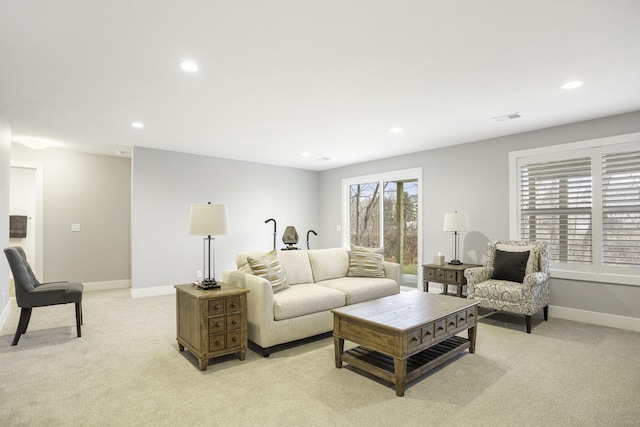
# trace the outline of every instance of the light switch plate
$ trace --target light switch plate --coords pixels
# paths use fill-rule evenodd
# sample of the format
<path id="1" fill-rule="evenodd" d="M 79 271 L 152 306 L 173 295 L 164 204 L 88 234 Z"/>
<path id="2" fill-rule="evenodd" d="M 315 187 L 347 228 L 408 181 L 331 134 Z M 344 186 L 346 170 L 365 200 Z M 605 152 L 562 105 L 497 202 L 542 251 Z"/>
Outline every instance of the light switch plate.
<path id="1" fill-rule="evenodd" d="M 71 231 L 74 232 L 80 232 L 80 224 L 71 224 Z"/>

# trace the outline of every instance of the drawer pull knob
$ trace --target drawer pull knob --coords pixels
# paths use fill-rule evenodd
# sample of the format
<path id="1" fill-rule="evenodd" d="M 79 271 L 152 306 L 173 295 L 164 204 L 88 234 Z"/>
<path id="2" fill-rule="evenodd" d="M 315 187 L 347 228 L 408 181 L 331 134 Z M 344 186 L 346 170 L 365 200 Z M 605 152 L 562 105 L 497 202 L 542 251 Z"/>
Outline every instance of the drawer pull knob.
<path id="1" fill-rule="evenodd" d="M 450 322 L 449 325 L 450 326 L 455 326 L 455 323 L 454 322 Z"/>
<path id="2" fill-rule="evenodd" d="M 232 320 L 232 324 L 235 325 L 237 324 L 237 320 L 233 319 L 235 320 Z"/>
<path id="3" fill-rule="evenodd" d="M 239 305 L 235 302 L 233 302 L 231 305 L 231 307 L 235 308 Z"/>
<path id="4" fill-rule="evenodd" d="M 220 306 L 219 305 L 215 305 L 214 307 L 214 311 L 215 309 L 216 311 L 220 309 Z"/>
<path id="5" fill-rule="evenodd" d="M 439 326 L 438 329 L 440 331 L 444 330 L 445 329 L 441 326 Z"/>
<path id="6" fill-rule="evenodd" d="M 412 341 L 418 341 L 418 337 L 417 336 L 413 336 L 415 337 L 412 337 Z"/>
<path id="7" fill-rule="evenodd" d="M 217 322 L 216 324 L 215 322 L 215 327 L 218 328 L 221 326 L 219 322 Z"/>
<path id="8" fill-rule="evenodd" d="M 220 346 L 221 342 L 220 344 L 220 341 L 216 341 L 215 344 L 216 346 Z"/>
<path id="9" fill-rule="evenodd" d="M 233 337 L 232 340 L 234 342 L 236 342 L 238 340 L 237 337 Z"/>
<path id="10" fill-rule="evenodd" d="M 464 322 L 465 320 L 464 316 L 463 318 L 462 316 L 460 319 L 461 322 Z"/>
<path id="11" fill-rule="evenodd" d="M 430 336 L 432 334 L 431 331 L 427 331 L 425 335 Z"/>

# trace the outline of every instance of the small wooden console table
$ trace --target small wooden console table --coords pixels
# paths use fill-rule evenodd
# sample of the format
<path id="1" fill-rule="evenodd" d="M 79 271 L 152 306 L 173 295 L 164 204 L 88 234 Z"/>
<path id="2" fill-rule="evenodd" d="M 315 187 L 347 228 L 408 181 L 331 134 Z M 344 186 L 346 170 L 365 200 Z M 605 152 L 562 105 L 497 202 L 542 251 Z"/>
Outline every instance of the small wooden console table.
<path id="1" fill-rule="evenodd" d="M 456 265 L 450 264 L 445 264 L 441 265 L 435 264 L 425 264 L 423 267 L 423 288 L 424 292 L 428 292 L 429 288 L 429 282 L 431 281 L 443 284 L 443 294 L 448 294 L 448 286 L 452 285 L 457 287 L 455 296 L 463 297 L 462 291 L 467 282 L 463 272 L 468 268 L 479 267 L 482 265 L 476 264 L 460 264 Z"/>
<path id="2" fill-rule="evenodd" d="M 200 289 L 193 284 L 173 285 L 176 289 L 177 339 L 180 352 L 186 348 L 198 358 L 199 367 L 202 371 L 206 370 L 210 358 L 236 353 L 240 360 L 245 360 L 247 348 L 247 296 L 248 290 L 219 282 L 222 288 L 206 290 Z"/>
<path id="3" fill-rule="evenodd" d="M 366 302 L 352 305 L 332 310 L 334 317 L 334 344 L 336 368 L 341 368 L 344 362 L 394 384 L 397 396 L 403 396 L 406 383 L 447 361 L 468 348 L 470 354 L 475 352 L 478 301 L 457 298 L 415 291 L 411 291 Z M 344 353 L 344 340 L 348 340 L 361 345 Z M 465 330 L 469 331 L 467 339 L 455 335 Z"/>

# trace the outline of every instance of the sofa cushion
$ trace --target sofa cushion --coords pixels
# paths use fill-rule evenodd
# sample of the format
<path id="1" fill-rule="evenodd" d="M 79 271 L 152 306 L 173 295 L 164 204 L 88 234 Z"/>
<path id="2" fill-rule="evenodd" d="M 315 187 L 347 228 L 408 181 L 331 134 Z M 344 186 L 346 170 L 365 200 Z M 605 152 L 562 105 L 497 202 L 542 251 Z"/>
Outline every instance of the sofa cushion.
<path id="1" fill-rule="evenodd" d="M 248 262 L 246 258 L 251 257 L 255 258 L 264 256 L 269 252 L 265 251 L 253 251 L 251 252 L 241 252 L 236 254 L 236 265 L 238 270 L 240 270 L 244 267 L 248 267 Z"/>
<path id="2" fill-rule="evenodd" d="M 384 278 L 385 276 L 383 264 L 383 248 L 368 248 L 352 245 L 351 246 L 350 260 L 348 274 L 349 277 L 369 277 Z"/>
<path id="3" fill-rule="evenodd" d="M 342 278 L 331 279 L 318 282 L 316 284 L 340 291 L 346 296 L 346 304 L 349 305 L 396 294 L 400 291 L 399 286 L 394 280 L 385 278 L 344 277 Z"/>
<path id="4" fill-rule="evenodd" d="M 346 277 L 349 267 L 349 252 L 347 248 L 333 248 L 331 249 L 321 249 L 308 251 L 309 258 L 313 275 L 314 282 L 342 277 Z"/>
<path id="5" fill-rule="evenodd" d="M 303 250 L 290 250 L 286 251 L 280 251 L 278 255 L 281 265 L 283 269 L 289 285 L 296 285 L 302 283 L 313 283 L 313 275 L 307 251 Z"/>
<path id="6" fill-rule="evenodd" d="M 527 265 L 530 255 L 530 251 L 520 252 L 508 252 L 496 249 L 493 273 L 491 279 L 508 281 L 522 283 L 524 278 Z"/>
<path id="7" fill-rule="evenodd" d="M 274 249 L 263 256 L 254 257 L 248 256 L 247 260 L 253 274 L 266 279 L 271 283 L 273 294 L 289 287 L 283 270 L 278 258 L 277 252 Z"/>
<path id="8" fill-rule="evenodd" d="M 326 287 L 313 284 L 300 284 L 273 295 L 274 305 L 273 309 L 274 321 L 282 320 L 325 311 L 344 306 L 345 304 L 345 295 L 340 291 Z"/>

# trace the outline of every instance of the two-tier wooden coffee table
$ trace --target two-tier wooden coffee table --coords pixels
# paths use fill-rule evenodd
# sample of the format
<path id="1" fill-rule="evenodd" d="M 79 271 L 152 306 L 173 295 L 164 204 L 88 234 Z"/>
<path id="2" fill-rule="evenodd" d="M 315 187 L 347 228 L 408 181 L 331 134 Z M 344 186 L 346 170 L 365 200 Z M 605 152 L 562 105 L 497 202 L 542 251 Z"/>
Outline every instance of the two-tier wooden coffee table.
<path id="1" fill-rule="evenodd" d="M 412 291 L 332 310 L 334 317 L 334 339 L 336 368 L 341 368 L 344 362 L 394 384 L 397 396 L 403 396 L 406 383 L 447 361 L 468 348 L 470 354 L 475 352 L 477 309 L 479 302 L 475 301 L 416 291 Z M 361 345 L 344 353 L 344 340 L 351 341 Z M 455 335 L 465 330 L 469 331 L 467 339 Z"/>

